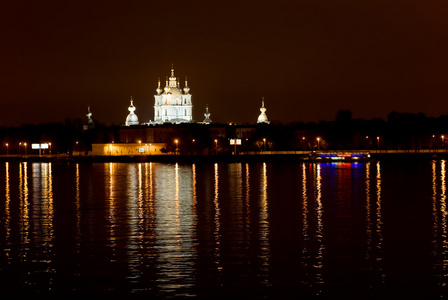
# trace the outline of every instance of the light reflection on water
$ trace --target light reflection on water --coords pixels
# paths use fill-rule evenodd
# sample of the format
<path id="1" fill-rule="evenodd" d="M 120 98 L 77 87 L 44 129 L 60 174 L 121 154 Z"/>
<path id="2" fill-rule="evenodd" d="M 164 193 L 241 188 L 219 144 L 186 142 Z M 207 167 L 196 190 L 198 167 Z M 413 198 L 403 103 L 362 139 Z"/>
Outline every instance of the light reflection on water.
<path id="1" fill-rule="evenodd" d="M 392 191 L 401 183 L 392 176 L 393 166 L 379 162 L 355 163 L 311 163 L 285 164 L 261 163 L 205 164 L 117 163 L 92 164 L 16 163 L 6 162 L 0 172 L 3 179 L 1 211 L 1 276 L 7 281 L 10 274 L 11 288 L 6 283 L 0 291 L 11 296 L 18 292 L 34 294 L 130 293 L 166 297 L 205 297 L 243 295 L 259 297 L 302 295 L 313 297 L 332 295 L 348 294 L 363 297 L 378 297 L 394 284 L 394 265 L 385 259 L 396 254 L 390 251 L 396 246 L 388 231 L 400 216 L 387 210 L 402 212 L 404 207 L 393 207 L 396 196 Z M 438 295 L 442 297 L 447 284 L 448 260 L 446 185 L 446 161 L 431 161 L 426 175 L 419 179 L 420 185 L 428 187 L 431 193 L 418 196 L 429 205 L 430 215 L 415 216 L 415 220 L 428 218 L 433 227 L 429 238 L 432 248 L 434 281 L 439 286 Z M 422 161 L 421 171 L 424 175 L 425 165 Z"/>
<path id="2" fill-rule="evenodd" d="M 433 245 L 433 253 L 435 260 L 434 271 L 438 286 L 441 288 L 439 296 L 441 298 L 446 297 L 448 281 L 448 261 L 447 216 L 448 212 L 447 208 L 446 177 L 446 160 L 440 161 L 432 161 L 432 199 L 433 239 L 432 243 Z"/>

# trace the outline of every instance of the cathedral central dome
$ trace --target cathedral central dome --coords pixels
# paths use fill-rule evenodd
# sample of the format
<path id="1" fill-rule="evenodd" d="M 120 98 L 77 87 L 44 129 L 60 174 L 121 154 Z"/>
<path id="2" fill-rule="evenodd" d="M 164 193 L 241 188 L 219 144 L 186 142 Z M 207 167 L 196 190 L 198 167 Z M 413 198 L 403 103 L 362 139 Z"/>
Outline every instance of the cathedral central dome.
<path id="1" fill-rule="evenodd" d="M 181 98 L 181 94 L 178 88 L 176 87 L 170 87 L 168 93 L 172 94 L 171 95 L 171 99 L 179 99 Z"/>

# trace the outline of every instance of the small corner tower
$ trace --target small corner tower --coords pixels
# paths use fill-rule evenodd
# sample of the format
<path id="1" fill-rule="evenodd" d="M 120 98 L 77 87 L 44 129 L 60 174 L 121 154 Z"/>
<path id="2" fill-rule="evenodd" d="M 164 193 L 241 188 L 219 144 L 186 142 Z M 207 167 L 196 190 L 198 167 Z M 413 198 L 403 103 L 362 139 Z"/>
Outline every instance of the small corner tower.
<path id="1" fill-rule="evenodd" d="M 85 127 L 87 129 L 93 129 L 94 127 L 94 123 L 91 117 L 92 115 L 92 114 L 90 110 L 90 106 L 88 106 L 87 115 L 86 113 L 87 119 L 87 123 Z"/>
<path id="2" fill-rule="evenodd" d="M 206 107 L 206 112 L 204 114 L 205 118 L 203 122 L 204 124 L 208 124 L 212 123 L 212 120 L 210 118 L 210 114 L 208 108 L 208 104 Z"/>
<path id="3" fill-rule="evenodd" d="M 262 123 L 269 124 L 269 122 L 268 118 L 266 114 L 266 109 L 264 105 L 264 97 L 262 97 L 262 107 L 260 108 L 260 112 L 261 112 L 259 116 L 258 117 L 257 123 Z"/>
<path id="4" fill-rule="evenodd" d="M 131 95 L 130 105 L 128 108 L 129 112 L 130 112 L 127 117 L 126 120 L 125 124 L 126 126 L 137 125 L 139 124 L 138 118 L 136 114 L 134 112 L 136 109 L 134 105 L 133 104 L 133 100 Z"/>

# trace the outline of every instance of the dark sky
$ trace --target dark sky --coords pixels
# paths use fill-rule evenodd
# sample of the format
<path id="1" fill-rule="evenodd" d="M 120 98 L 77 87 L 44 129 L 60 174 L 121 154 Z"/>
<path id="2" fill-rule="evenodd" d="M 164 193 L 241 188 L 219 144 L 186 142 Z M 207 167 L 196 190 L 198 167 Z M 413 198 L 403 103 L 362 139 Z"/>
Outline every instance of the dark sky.
<path id="1" fill-rule="evenodd" d="M 392 111 L 417 113 L 422 112 L 429 116 L 448 114 L 448 2 L 444 0 L 370 0 L 342 1 L 335 0 L 209 1 L 80 1 L 44 1 L 0 0 L 0 126 L 16 126 L 26 123 L 62 122 L 66 119 L 85 118 L 87 104 L 91 106 L 94 119 L 106 124 L 124 122 L 131 95 L 141 122 L 153 119 L 154 95 L 158 78 L 164 82 L 172 63 L 183 88 L 183 79 L 187 75 L 194 107 L 194 119 L 201 122 L 208 103 L 213 122 L 255 123 L 258 116 L 261 100 L 264 95 L 269 119 L 283 122 L 333 120 L 340 109 L 351 109 L 355 118 L 384 118 Z"/>

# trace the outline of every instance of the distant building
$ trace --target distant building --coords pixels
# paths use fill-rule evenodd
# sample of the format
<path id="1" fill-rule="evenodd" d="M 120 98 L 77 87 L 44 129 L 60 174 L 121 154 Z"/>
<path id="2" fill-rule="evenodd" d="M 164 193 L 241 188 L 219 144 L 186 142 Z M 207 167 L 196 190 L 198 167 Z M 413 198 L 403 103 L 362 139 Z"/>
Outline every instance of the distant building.
<path id="1" fill-rule="evenodd" d="M 266 114 L 266 108 L 264 106 L 264 96 L 262 99 L 262 107 L 260 108 L 260 112 L 261 112 L 259 116 L 258 117 L 257 123 L 264 123 L 269 124 L 269 122 L 268 118 Z"/>
<path id="2" fill-rule="evenodd" d="M 154 119 L 153 123 L 163 123 L 167 122 L 172 123 L 181 123 L 192 122 L 192 104 L 190 90 L 188 86 L 187 79 L 185 79 L 185 86 L 183 92 L 178 81 L 174 74 L 174 69 L 172 66 L 171 71 L 171 76 L 166 81 L 166 85 L 163 90 L 160 88 L 160 79 L 156 91 L 154 107 Z"/>
<path id="3" fill-rule="evenodd" d="M 130 105 L 128 109 L 130 113 L 128 115 L 126 119 L 125 125 L 128 126 L 134 125 L 138 125 L 139 123 L 137 115 L 134 112 L 136 109 L 133 103 L 132 97 L 131 96 Z"/>
<path id="4" fill-rule="evenodd" d="M 110 143 L 106 144 L 102 143 L 101 144 L 97 143 L 92 144 L 92 149 L 89 153 L 89 155 L 108 156 L 124 156 L 147 155 L 163 155 L 162 149 L 165 145 L 165 143 L 146 143 L 138 142 L 136 143 Z"/>

